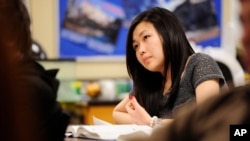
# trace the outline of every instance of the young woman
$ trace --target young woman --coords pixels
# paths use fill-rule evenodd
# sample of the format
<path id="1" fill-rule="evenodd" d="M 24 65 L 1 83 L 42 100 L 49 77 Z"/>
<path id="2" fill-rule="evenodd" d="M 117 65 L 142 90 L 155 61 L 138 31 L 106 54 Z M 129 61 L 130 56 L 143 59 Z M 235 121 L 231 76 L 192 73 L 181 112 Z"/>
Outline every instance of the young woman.
<path id="1" fill-rule="evenodd" d="M 194 52 L 188 41 L 184 31 L 176 16 L 171 12 L 163 8 L 156 7 L 139 14 L 132 22 L 128 32 L 126 50 L 126 61 L 128 73 L 133 81 L 133 89 L 128 97 L 124 98 L 114 109 L 113 113 L 113 117 L 117 124 L 126 124 L 130 123 L 148 125 L 153 126 L 161 121 L 166 123 L 169 122 L 174 113 L 185 104 L 194 101 L 198 104 L 202 102 L 211 96 L 219 93 L 221 86 L 225 84 L 223 75 L 217 64 L 210 56 L 203 54 Z"/>

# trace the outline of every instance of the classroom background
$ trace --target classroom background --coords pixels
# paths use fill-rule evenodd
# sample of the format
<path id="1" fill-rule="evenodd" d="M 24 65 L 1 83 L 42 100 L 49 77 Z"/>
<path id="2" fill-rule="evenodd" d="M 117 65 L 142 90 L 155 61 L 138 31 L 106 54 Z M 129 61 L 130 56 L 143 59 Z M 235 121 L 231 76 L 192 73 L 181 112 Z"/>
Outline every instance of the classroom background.
<path id="1" fill-rule="evenodd" d="M 77 42 L 71 43 L 77 40 L 67 41 L 61 34 L 66 32 L 61 25 L 66 16 L 70 19 L 70 15 L 65 13 L 66 10 L 70 11 L 69 4 L 74 8 L 74 4 L 83 2 L 85 0 L 27 0 L 25 1 L 31 16 L 32 24 L 31 28 L 34 41 L 44 52 L 45 57 L 38 59 L 41 64 L 47 69 L 56 68 L 60 69 L 58 76 L 61 83 L 58 95 L 58 100 L 66 110 L 70 112 L 72 116 L 71 123 L 78 123 L 93 124 L 92 115 L 113 123 L 111 113 L 114 105 L 132 89 L 132 83 L 128 76 L 125 62 L 124 51 L 121 46 L 124 45 L 126 39 L 125 36 L 124 27 L 128 26 L 130 17 L 125 18 L 127 21 L 117 24 L 123 30 L 123 35 L 119 37 L 119 45 L 115 44 L 111 37 L 120 35 L 117 27 L 114 34 L 110 34 L 109 39 L 105 38 L 108 46 L 110 42 L 115 47 L 120 49 L 116 53 L 110 52 L 100 52 L 100 50 L 89 51 L 90 48 L 85 44 Z M 215 35 L 210 44 L 199 42 L 192 42 L 193 47 L 198 51 L 210 54 L 220 65 L 223 69 L 228 80 L 232 81 L 234 86 L 242 85 L 249 81 L 248 74 L 245 73 L 239 59 L 241 47 L 238 41 L 240 33 L 237 18 L 238 4 L 236 0 L 211 0 L 216 4 L 217 20 L 215 27 L 211 35 Z M 116 0 L 112 1 L 106 0 L 91 0 L 93 6 L 105 2 L 107 9 L 112 8 L 117 10 L 121 13 L 114 16 L 118 18 L 124 17 L 125 11 L 121 11 L 121 0 Z M 145 0 L 144 3 L 150 2 L 157 3 L 157 0 Z M 86 50 L 74 49 L 81 45 Z M 190 36 L 195 35 L 194 32 L 188 32 Z M 76 35 L 72 30 L 70 33 Z M 171 2 L 171 0 L 166 0 L 166 2 Z M 83 39 L 83 36 L 79 36 L 79 38 Z M 186 0 L 177 0 L 180 2 Z M 73 26 L 64 26 L 68 28 Z M 86 32 L 84 37 L 88 36 Z M 115 15 L 109 14 L 110 17 Z M 187 27 L 187 29 L 193 30 Z"/>

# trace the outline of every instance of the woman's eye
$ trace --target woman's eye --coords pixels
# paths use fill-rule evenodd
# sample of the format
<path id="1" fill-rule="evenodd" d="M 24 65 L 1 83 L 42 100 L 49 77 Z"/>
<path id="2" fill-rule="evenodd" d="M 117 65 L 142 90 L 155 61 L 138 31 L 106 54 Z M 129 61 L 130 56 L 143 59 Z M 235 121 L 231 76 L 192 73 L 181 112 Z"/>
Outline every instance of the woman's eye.
<path id="1" fill-rule="evenodd" d="M 145 40 L 150 36 L 148 35 L 146 35 L 142 38 Z"/>
<path id="2" fill-rule="evenodd" d="M 133 45 L 133 49 L 136 50 L 138 47 L 138 45 Z"/>

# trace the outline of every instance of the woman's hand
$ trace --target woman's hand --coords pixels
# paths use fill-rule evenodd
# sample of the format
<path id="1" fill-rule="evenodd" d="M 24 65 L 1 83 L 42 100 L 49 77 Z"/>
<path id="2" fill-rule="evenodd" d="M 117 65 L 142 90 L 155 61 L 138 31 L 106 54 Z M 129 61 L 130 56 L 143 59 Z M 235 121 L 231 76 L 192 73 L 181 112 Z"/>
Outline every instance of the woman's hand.
<path id="1" fill-rule="evenodd" d="M 126 109 L 131 118 L 134 123 L 134 124 L 143 125 L 150 125 L 151 117 L 143 107 L 139 104 L 134 96 L 131 96 L 129 101 L 126 105 Z"/>

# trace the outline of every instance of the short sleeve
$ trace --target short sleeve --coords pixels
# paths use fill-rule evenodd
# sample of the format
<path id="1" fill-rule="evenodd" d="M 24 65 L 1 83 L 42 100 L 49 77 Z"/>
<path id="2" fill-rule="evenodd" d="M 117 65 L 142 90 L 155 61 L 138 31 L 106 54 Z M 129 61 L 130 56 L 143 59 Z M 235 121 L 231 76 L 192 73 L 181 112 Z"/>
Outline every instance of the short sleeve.
<path id="1" fill-rule="evenodd" d="M 220 70 L 219 66 L 214 59 L 210 56 L 206 54 L 198 53 L 197 53 L 190 59 L 192 59 L 191 65 L 193 65 L 193 75 L 192 80 L 194 87 L 198 87 L 196 86 L 203 82 L 210 79 L 219 79 L 220 86 L 224 85 L 225 83 L 224 77 L 221 70 Z"/>

